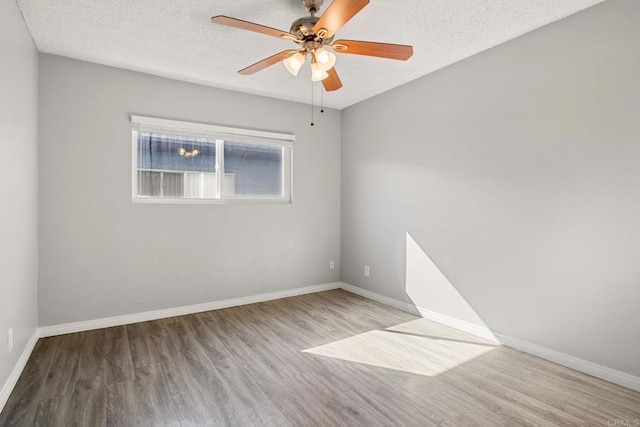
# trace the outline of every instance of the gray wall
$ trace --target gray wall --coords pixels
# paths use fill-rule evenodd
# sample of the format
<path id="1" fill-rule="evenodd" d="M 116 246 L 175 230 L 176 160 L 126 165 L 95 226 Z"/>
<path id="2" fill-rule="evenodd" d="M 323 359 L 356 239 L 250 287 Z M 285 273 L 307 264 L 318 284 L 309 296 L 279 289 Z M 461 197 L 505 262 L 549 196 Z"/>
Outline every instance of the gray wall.
<path id="1" fill-rule="evenodd" d="M 15 365 L 28 340 L 33 334 L 37 325 L 36 309 L 37 301 L 36 287 L 37 283 L 37 87 L 37 52 L 17 5 L 13 0 L 0 1 L 0 51 L 2 55 L 0 69 L 0 183 L 0 203 L 1 209 L 0 232 L 0 389 L 4 384 Z M 11 353 L 7 351 L 7 332 L 10 327 L 14 329 L 14 347 Z"/>
<path id="2" fill-rule="evenodd" d="M 640 50 L 639 0 L 611 0 L 343 111 L 342 147 L 342 281 L 435 311 L 492 328 L 499 332 L 632 374 L 640 375 Z M 371 265 L 371 278 L 363 277 L 364 264 Z"/>
<path id="3" fill-rule="evenodd" d="M 39 207 L 40 211 L 39 312 L 41 326 L 106 317 L 226 299 L 336 281 L 339 277 L 340 237 L 340 112 L 329 109 L 311 128 L 309 106 L 211 88 L 49 55 L 40 55 Z M 292 133 L 298 137 L 294 145 L 294 203 L 290 204 L 165 205 L 135 204 L 131 203 L 131 114 Z M 336 270 L 328 270 L 329 259 L 337 260 Z"/>

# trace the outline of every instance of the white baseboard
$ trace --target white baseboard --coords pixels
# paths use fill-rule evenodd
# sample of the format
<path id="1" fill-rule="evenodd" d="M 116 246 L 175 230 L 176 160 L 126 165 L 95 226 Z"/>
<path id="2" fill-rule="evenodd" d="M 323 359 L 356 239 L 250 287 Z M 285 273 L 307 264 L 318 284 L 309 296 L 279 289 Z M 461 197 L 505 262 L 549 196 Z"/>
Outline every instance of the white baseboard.
<path id="1" fill-rule="evenodd" d="M 97 329 L 208 311 L 307 294 L 342 288 L 347 291 L 381 303 L 449 326 L 483 338 L 499 342 L 504 345 L 628 388 L 640 391 L 640 377 L 625 373 L 566 354 L 493 331 L 487 328 L 467 322 L 388 297 L 342 282 L 330 283 L 213 302 L 106 318 L 42 327 L 35 331 L 25 347 L 16 365 L 0 391 L 0 412 L 1 412 L 18 380 L 39 338 Z"/>
<path id="2" fill-rule="evenodd" d="M 521 343 L 520 339 L 509 336 L 501 333 L 495 332 L 494 333 L 494 334 L 498 341 L 499 342 L 505 346 L 521 351 Z"/>
<path id="3" fill-rule="evenodd" d="M 491 330 L 485 326 L 481 326 L 464 321 L 430 310 L 418 307 L 418 311 L 423 318 L 426 318 L 445 325 L 468 333 L 485 339 L 497 343 L 501 343 L 492 330 Z"/>
<path id="4" fill-rule="evenodd" d="M 347 291 L 381 303 L 437 322 L 474 335 L 500 343 L 506 346 L 544 359 L 619 385 L 635 390 L 640 392 L 640 377 L 600 365 L 554 350 L 531 343 L 493 331 L 491 329 L 464 321 L 385 296 L 342 282 L 340 287 Z"/>
<path id="5" fill-rule="evenodd" d="M 48 337 L 97 329 L 178 316 L 250 304 L 336 289 L 341 288 L 342 282 L 335 282 L 324 284 L 304 287 L 255 295 L 194 305 L 178 307 L 99 319 L 42 327 L 38 328 L 30 338 L 12 372 L 0 391 L 0 412 L 1 412 L 17 382 L 39 338 Z"/>
<path id="6" fill-rule="evenodd" d="M 420 307 L 375 293 L 343 282 L 341 288 L 347 291 L 398 309 L 417 315 L 471 334 L 497 343 L 501 342 L 489 328 L 480 326 L 439 313 Z"/>
<path id="7" fill-rule="evenodd" d="M 304 287 L 255 295 L 200 304 L 144 312 L 106 318 L 40 327 L 40 337 L 47 337 L 129 324 L 178 316 L 244 305 L 278 299 L 307 294 L 337 289 L 342 285 L 339 281 L 325 284 Z"/>
<path id="8" fill-rule="evenodd" d="M 579 358 L 528 342 L 520 341 L 520 351 L 539 357 L 570 368 L 613 383 L 638 391 L 640 391 L 640 377 L 629 374 Z"/>
<path id="9" fill-rule="evenodd" d="M 0 391 L 0 411 L 1 413 L 11 393 L 24 369 L 35 346 L 39 338 L 39 332 L 37 328 L 28 341 L 14 368 Z"/>
<path id="10" fill-rule="evenodd" d="M 420 314 L 418 308 L 411 304 L 387 297 L 365 289 L 342 282 L 341 281 L 340 288 L 347 291 L 381 303 L 398 309 L 413 314 L 418 315 Z"/>

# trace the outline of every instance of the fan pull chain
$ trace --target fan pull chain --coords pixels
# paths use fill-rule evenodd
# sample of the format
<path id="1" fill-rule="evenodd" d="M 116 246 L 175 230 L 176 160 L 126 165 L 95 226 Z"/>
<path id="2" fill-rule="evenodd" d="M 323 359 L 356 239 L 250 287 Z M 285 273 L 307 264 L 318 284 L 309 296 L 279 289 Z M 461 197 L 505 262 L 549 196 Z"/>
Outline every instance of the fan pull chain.
<path id="1" fill-rule="evenodd" d="M 311 81 L 311 121 L 310 126 L 314 126 L 314 100 L 313 81 Z"/>
<path id="2" fill-rule="evenodd" d="M 324 89 L 322 89 L 321 92 L 321 108 L 320 112 L 323 113 L 324 113 Z"/>

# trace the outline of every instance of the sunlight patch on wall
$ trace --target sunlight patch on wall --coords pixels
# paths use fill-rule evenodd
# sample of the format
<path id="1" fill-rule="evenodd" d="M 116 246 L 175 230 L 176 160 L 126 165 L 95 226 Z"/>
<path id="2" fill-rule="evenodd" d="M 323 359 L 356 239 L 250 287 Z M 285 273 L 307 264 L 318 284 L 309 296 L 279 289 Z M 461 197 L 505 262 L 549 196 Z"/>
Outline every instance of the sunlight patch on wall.
<path id="1" fill-rule="evenodd" d="M 475 311 L 447 278 L 410 234 L 406 232 L 406 273 L 405 292 L 416 306 L 460 320 L 480 326 L 487 327 Z"/>
<path id="2" fill-rule="evenodd" d="M 426 319 L 418 319 L 381 330 L 374 330 L 328 344 L 305 350 L 303 352 L 327 357 L 426 376 L 435 376 L 461 365 L 497 348 L 497 345 L 488 341 Z"/>

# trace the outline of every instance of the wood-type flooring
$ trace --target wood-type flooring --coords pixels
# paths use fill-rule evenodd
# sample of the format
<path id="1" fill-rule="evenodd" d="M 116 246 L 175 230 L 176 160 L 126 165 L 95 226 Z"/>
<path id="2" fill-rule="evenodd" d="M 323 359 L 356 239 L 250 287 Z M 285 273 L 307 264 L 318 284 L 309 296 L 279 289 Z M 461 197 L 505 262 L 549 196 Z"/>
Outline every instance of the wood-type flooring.
<path id="1" fill-rule="evenodd" d="M 25 369 L 0 416 L 0 426 L 400 426 L 610 426 L 632 425 L 640 419 L 640 397 L 639 393 L 380 304 L 341 290 L 337 290 L 214 311 L 48 338 L 39 340 Z"/>

